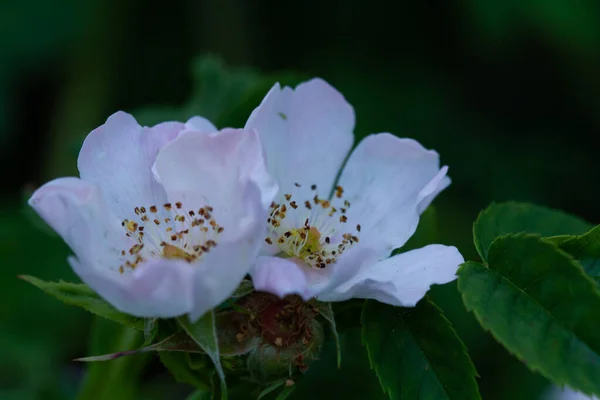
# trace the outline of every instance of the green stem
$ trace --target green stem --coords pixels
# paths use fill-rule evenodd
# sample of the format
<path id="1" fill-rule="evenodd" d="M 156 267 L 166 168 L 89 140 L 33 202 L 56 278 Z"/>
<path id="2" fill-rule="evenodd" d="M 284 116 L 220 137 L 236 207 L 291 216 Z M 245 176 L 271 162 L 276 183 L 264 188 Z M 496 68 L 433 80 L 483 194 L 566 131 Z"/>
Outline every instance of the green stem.
<path id="1" fill-rule="evenodd" d="M 133 356 L 125 357 L 110 361 L 93 363 L 88 366 L 87 373 L 79 392 L 77 400 L 111 400 L 115 399 L 124 400 L 137 399 L 138 379 L 150 356 L 146 354 L 139 354 Z M 143 343 L 143 334 L 130 328 L 124 327 L 103 319 L 97 318 L 95 323 L 91 341 L 90 352 L 96 354 L 136 349 Z"/>

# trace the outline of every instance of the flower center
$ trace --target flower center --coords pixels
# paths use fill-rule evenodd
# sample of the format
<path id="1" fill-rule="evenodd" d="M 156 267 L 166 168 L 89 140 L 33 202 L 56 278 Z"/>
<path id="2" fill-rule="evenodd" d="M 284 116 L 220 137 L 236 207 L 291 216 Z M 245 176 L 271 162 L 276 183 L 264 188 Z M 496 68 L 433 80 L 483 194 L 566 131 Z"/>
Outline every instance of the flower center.
<path id="1" fill-rule="evenodd" d="M 265 240 L 267 244 L 278 247 L 280 251 L 284 255 L 301 259 L 313 268 L 321 269 L 336 262 L 339 257 L 350 247 L 359 240 L 360 225 L 356 225 L 355 230 L 347 230 L 348 220 L 346 213 L 351 204 L 343 198 L 343 190 L 342 186 L 337 186 L 334 194 L 336 202 L 344 205 L 338 208 L 333 206 L 330 200 L 320 199 L 316 194 L 311 198 L 297 198 L 292 194 L 286 194 L 277 202 L 272 203 L 270 209 L 270 215 L 267 221 L 269 226 L 269 233 Z M 316 191 L 316 185 L 311 185 L 311 191 Z M 301 188 L 301 184 L 295 183 L 296 188 Z"/>
<path id="2" fill-rule="evenodd" d="M 132 271 L 141 263 L 152 258 L 181 259 L 190 263 L 200 258 L 216 246 L 218 237 L 224 230 L 212 216 L 214 209 L 208 205 L 197 210 L 184 210 L 182 202 L 177 202 L 174 206 L 170 203 L 166 203 L 160 208 L 154 205 L 147 209 L 143 206 L 134 208 L 135 218 L 123 220 L 121 224 L 125 231 L 126 236 L 136 241 L 128 250 L 121 250 L 123 263 L 117 269 L 122 274 Z"/>

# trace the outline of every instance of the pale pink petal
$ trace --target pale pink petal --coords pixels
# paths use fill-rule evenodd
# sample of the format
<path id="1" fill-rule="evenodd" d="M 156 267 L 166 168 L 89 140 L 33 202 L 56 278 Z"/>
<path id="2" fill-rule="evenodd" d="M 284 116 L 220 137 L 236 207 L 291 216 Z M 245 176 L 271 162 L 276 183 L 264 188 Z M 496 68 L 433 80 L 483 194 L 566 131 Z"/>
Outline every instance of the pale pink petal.
<path id="1" fill-rule="evenodd" d="M 192 304 L 192 269 L 185 263 L 167 260 L 152 260 L 141 264 L 133 271 L 121 274 L 118 267 L 124 263 L 120 251 L 129 249 L 133 243 L 126 235 L 117 218 L 108 207 L 102 193 L 97 185 L 75 178 L 62 178 L 50 182 L 38 189 L 28 202 L 39 214 L 67 243 L 77 256 L 69 259 L 73 268 L 83 281 L 119 310 L 139 317 L 171 317 L 184 314 L 190 311 Z"/>
<path id="2" fill-rule="evenodd" d="M 218 240 L 218 245 L 194 265 L 196 272 L 194 283 L 194 301 L 192 310 L 190 314 L 190 320 L 194 321 L 200 317 L 207 311 L 217 306 L 231 296 L 242 280 L 249 272 L 257 256 L 263 242 L 266 222 L 266 212 L 261 203 L 261 191 L 254 182 L 248 181 L 244 189 L 234 195 L 238 196 L 242 201 L 234 206 L 242 208 L 238 210 L 229 209 L 232 213 L 244 215 L 247 221 L 244 225 L 229 227 L 225 225 L 225 233 L 229 229 L 237 229 L 236 235 L 231 235 L 228 240 Z"/>
<path id="3" fill-rule="evenodd" d="M 294 189 L 294 184 L 298 183 L 306 187 L 315 184 L 321 197 L 327 197 L 342 164 L 353 143 L 353 132 L 355 120 L 353 108 L 338 91 L 321 79 L 313 79 L 297 86 L 294 90 L 288 87 L 281 88 L 278 83 L 271 89 L 262 102 L 252 113 L 245 127 L 256 129 L 264 146 L 268 170 L 279 184 L 281 193 L 291 193 Z"/>
<path id="4" fill-rule="evenodd" d="M 259 139 L 254 131 L 244 130 L 226 129 L 212 134 L 200 135 L 194 132 L 184 132 L 175 140 L 167 145 L 160 151 L 153 169 L 157 180 L 162 183 L 170 201 L 174 203 L 178 201 L 182 202 L 186 209 L 197 209 L 207 204 L 212 206 L 218 223 L 225 227 L 225 235 L 230 235 L 240 231 L 240 225 L 250 217 L 244 211 L 242 195 L 246 189 L 246 183 L 252 181 L 259 186 L 263 208 L 267 208 L 277 192 L 277 185 L 266 171 Z"/>
<path id="5" fill-rule="evenodd" d="M 426 293 L 432 284 L 442 284 L 455 280 L 457 268 L 465 261 L 456 248 L 448 246 L 434 244 L 422 248 L 399 254 L 390 258 L 374 263 L 364 263 L 359 271 L 348 280 L 337 287 L 323 292 L 319 296 L 320 301 L 342 301 L 351 298 L 366 298 L 373 299 L 396 306 L 414 306 Z"/>
<path id="6" fill-rule="evenodd" d="M 185 129 L 201 133 L 209 133 L 216 132 L 217 128 L 207 119 L 203 117 L 198 116 L 194 116 L 188 120 L 185 124 Z"/>
<path id="7" fill-rule="evenodd" d="M 282 298 L 288 295 L 295 294 L 302 296 L 308 301 L 310 290 L 306 277 L 301 267 L 295 262 L 289 259 L 277 257 L 258 257 L 251 274 L 255 290 L 270 293 L 278 296 Z"/>
<path id="8" fill-rule="evenodd" d="M 421 190 L 418 197 L 418 210 L 419 214 L 422 214 L 438 194 L 450 185 L 451 181 L 449 177 L 446 175 L 448 171 L 448 166 L 443 166 L 438 172 L 434 178 L 428 183 L 426 187 Z"/>
<path id="9" fill-rule="evenodd" d="M 150 128 L 142 128 L 131 115 L 123 112 L 117 112 L 108 118 L 105 124 L 92 131 L 87 137 L 84 142 L 78 158 L 78 166 L 81 178 L 86 181 L 98 184 L 105 194 L 109 205 L 119 219 L 129 218 L 135 207 L 165 204 L 166 198 L 163 190 L 154 180 L 151 171 L 158 149 L 175 138 L 184 127 L 182 123 L 170 122 L 163 123 Z"/>
<path id="10" fill-rule="evenodd" d="M 386 133 L 367 136 L 352 153 L 341 175 L 339 184 L 344 188 L 344 196 L 342 200 L 348 200 L 351 204 L 347 213 L 348 223 L 353 226 L 361 224 L 360 245 L 380 250 L 382 256 L 387 255 L 392 250 L 403 245 L 414 232 L 418 224 L 420 212 L 448 182 L 444 177 L 446 169 L 440 171 L 438 154 L 434 151 L 425 149 L 417 142 L 411 139 L 401 139 Z M 340 200 L 334 197 L 333 204 L 341 208 Z"/>
<path id="11" fill-rule="evenodd" d="M 176 317 L 189 313 L 193 307 L 193 296 L 194 268 L 186 262 L 181 260 L 151 259 L 138 266 L 135 271 L 121 275 L 116 271 L 99 266 L 88 264 L 87 260 L 70 257 L 69 261 L 73 269 L 82 280 L 101 296 L 119 310 L 138 317 L 167 318 Z"/>

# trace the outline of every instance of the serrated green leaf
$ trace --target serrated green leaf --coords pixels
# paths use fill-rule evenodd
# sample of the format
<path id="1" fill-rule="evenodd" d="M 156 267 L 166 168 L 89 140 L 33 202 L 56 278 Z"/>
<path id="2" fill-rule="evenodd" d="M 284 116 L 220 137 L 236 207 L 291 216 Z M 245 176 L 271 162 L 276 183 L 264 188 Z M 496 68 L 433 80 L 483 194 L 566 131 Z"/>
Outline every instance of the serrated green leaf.
<path id="1" fill-rule="evenodd" d="M 212 310 L 192 324 L 186 316 L 178 318 L 178 322 L 187 333 L 206 353 L 212 360 L 221 382 L 221 393 L 222 399 L 227 399 L 227 391 L 224 372 L 221 365 L 216 325 L 216 318 L 214 310 Z"/>
<path id="2" fill-rule="evenodd" d="M 580 235 L 590 230 L 592 225 L 576 217 L 563 212 L 532 204 L 512 202 L 494 203 L 480 213 L 473 227 L 474 242 L 481 259 L 487 262 L 489 246 L 497 238 L 506 234 L 523 232 L 537 234 L 545 237 L 561 235 Z"/>
<path id="3" fill-rule="evenodd" d="M 594 283 L 583 271 L 580 265 L 567 254 L 538 236 L 525 234 L 501 236 L 492 243 L 489 253 L 489 268 L 475 262 L 468 262 L 462 265 L 458 272 L 458 287 L 466 307 L 474 312 L 481 325 L 492 333 L 497 340 L 526 364 L 531 370 L 539 372 L 559 385 L 567 384 L 587 394 L 600 394 L 600 337 L 597 332 L 600 315 L 600 293 Z"/>
<path id="4" fill-rule="evenodd" d="M 142 331 L 144 330 L 144 320 L 121 312 L 116 309 L 99 296 L 85 284 L 78 284 L 65 282 L 61 281 L 57 282 L 47 282 L 31 276 L 23 275 L 20 278 L 32 284 L 66 304 L 80 307 L 90 312 L 99 316 L 129 327 Z"/>
<path id="5" fill-rule="evenodd" d="M 455 399 L 460 400 L 481 399 L 475 379 L 476 372 L 463 344 L 440 309 L 426 297 L 413 308 L 394 307 L 371 300 L 365 302 L 362 315 L 363 331 L 363 343 L 367 349 L 371 365 L 378 375 L 381 386 L 391 399 Z"/>
<path id="6" fill-rule="evenodd" d="M 584 235 L 576 236 L 559 236 L 546 239 L 555 244 L 564 251 L 568 253 L 580 263 L 588 275 L 598 283 L 600 283 L 600 226 L 597 226 Z"/>
<path id="7" fill-rule="evenodd" d="M 314 304 L 316 308 L 320 315 L 328 321 L 331 328 L 335 343 L 336 347 L 337 357 L 336 356 L 338 369 L 341 367 L 341 350 L 338 332 L 336 326 L 334 314 L 331 303 L 327 303 L 323 302 L 315 301 Z"/>

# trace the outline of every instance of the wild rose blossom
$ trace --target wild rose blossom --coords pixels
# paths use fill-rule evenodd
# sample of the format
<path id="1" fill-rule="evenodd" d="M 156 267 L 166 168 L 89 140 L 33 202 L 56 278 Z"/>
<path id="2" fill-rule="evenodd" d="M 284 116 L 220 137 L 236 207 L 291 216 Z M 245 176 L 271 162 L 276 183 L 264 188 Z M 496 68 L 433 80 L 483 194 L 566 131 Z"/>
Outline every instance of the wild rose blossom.
<path id="1" fill-rule="evenodd" d="M 245 127 L 258 132 L 264 149 L 268 171 L 279 184 L 279 194 L 271 206 L 264 248 L 252 272 L 255 289 L 283 296 L 294 293 L 307 299 L 316 296 L 323 301 L 342 301 L 353 297 L 374 299 L 394 305 L 413 306 L 422 298 L 432 284 L 442 284 L 453 280 L 458 267 L 464 260 L 455 247 L 435 244 L 389 257 L 391 251 L 405 244 L 416 229 L 420 216 L 436 195 L 450 184 L 446 167 L 439 168 L 439 156 L 435 151 L 427 150 L 414 140 L 398 138 L 388 133 L 370 135 L 360 142 L 349 158 L 335 186 L 334 182 L 353 144 L 354 110 L 341 94 L 323 80 L 313 79 L 293 89 L 276 84 L 252 113 Z"/>
<path id="2" fill-rule="evenodd" d="M 267 217 L 265 208 L 272 200 L 277 188 L 266 173 L 259 139 L 253 131 L 226 129 L 219 132 L 208 120 L 196 117 L 186 123 L 167 122 L 151 127 L 141 127 L 132 116 L 118 111 L 86 138 L 78 158 L 80 178 L 70 177 L 56 179 L 39 188 L 28 202 L 52 228 L 58 232 L 76 254 L 68 259 L 72 267 L 82 280 L 119 310 L 139 317 L 172 317 L 188 314 L 193 321 L 227 298 L 247 273 L 260 247 Z"/>

